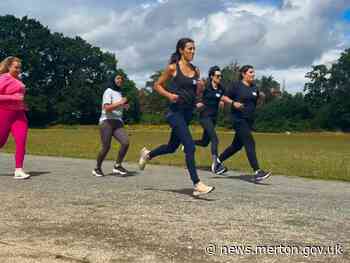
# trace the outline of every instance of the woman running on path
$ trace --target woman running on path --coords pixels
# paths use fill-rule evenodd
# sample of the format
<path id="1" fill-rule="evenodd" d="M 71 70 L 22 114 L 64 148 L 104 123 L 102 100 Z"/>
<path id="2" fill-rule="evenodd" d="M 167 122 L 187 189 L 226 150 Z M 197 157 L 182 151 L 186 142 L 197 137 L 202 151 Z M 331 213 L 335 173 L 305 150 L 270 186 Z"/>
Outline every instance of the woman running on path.
<path id="1" fill-rule="evenodd" d="M 0 62 L 0 149 L 6 144 L 10 132 L 14 138 L 16 146 L 15 159 L 15 166 L 14 179 L 26 179 L 30 177 L 30 175 L 24 172 L 23 167 L 26 149 L 26 143 L 28 131 L 28 123 L 25 112 L 27 108 L 24 102 L 25 86 L 19 78 L 21 71 L 21 60 L 16 57 L 9 57 Z"/>
<path id="2" fill-rule="evenodd" d="M 123 110 L 129 107 L 127 99 L 122 96 L 121 89 L 122 91 L 123 77 L 120 75 L 116 75 L 111 81 L 108 88 L 105 91 L 103 95 L 102 106 L 102 113 L 99 121 L 100 125 L 100 132 L 102 148 L 97 157 L 97 163 L 96 167 L 92 172 L 93 175 L 99 177 L 104 176 L 102 169 L 102 164 L 111 147 L 112 136 L 121 144 L 117 158 L 112 171 L 114 174 L 125 175 L 129 172 L 121 165 L 127 153 L 129 146 L 129 141 L 127 133 L 123 127 L 124 125 L 122 117 L 123 117 Z"/>
<path id="3" fill-rule="evenodd" d="M 170 103 L 169 109 L 166 118 L 171 128 L 171 134 L 168 144 L 162 145 L 151 151 L 144 148 L 141 150 L 141 154 L 139 164 L 141 171 L 145 168 L 146 162 L 158 156 L 167 154 L 174 153 L 181 143 L 184 145 L 184 149 L 187 167 L 194 187 L 193 195 L 198 196 L 198 195 L 210 193 L 215 188 L 206 185 L 199 179 L 195 163 L 195 145 L 188 126 L 192 118 L 196 102 L 197 90 L 201 88 L 199 81 L 200 75 L 198 68 L 191 64 L 195 53 L 195 45 L 193 40 L 188 38 L 184 38 L 179 40 L 176 46 L 176 52 L 171 56 L 169 64 L 156 83 L 155 82 L 154 88 L 159 94 L 169 99 Z M 166 87 L 166 81 L 170 80 L 169 87 Z"/>
<path id="4" fill-rule="evenodd" d="M 211 146 L 212 162 L 211 169 L 213 173 L 217 174 L 221 174 L 226 172 L 226 168 L 222 164 L 217 162 L 218 154 L 218 146 L 219 142 L 217 134 L 215 128 L 217 121 L 219 106 L 222 102 L 222 98 L 224 95 L 224 87 L 220 84 L 222 76 L 220 68 L 218 66 L 214 66 L 209 69 L 208 80 L 207 84 L 204 90 L 201 100 L 197 103 L 197 107 L 200 112 L 200 117 L 199 121 L 202 127 L 204 132 L 203 132 L 201 140 L 194 140 L 195 144 L 202 147 L 206 147 L 211 141 Z"/>
<path id="5" fill-rule="evenodd" d="M 254 171 L 254 177 L 256 182 L 258 182 L 268 178 L 271 174 L 270 172 L 266 172 L 260 169 L 256 155 L 255 145 L 255 141 L 252 134 L 252 129 L 254 122 L 254 117 L 258 99 L 261 95 L 254 84 L 255 72 L 253 67 L 249 65 L 246 65 L 240 68 L 240 81 L 233 83 L 232 87 L 228 88 L 225 93 L 223 100 L 227 103 L 232 106 L 232 116 L 233 126 L 235 130 L 235 136 L 230 146 L 224 150 L 224 152 L 218 157 L 218 162 L 222 164 L 226 160 L 242 149 L 244 146 L 250 164 Z"/>

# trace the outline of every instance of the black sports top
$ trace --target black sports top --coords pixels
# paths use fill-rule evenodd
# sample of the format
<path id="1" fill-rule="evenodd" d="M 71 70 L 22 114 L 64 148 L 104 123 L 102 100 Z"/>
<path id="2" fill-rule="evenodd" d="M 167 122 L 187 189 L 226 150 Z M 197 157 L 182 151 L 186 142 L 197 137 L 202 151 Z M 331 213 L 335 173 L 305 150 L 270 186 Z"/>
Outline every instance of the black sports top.
<path id="1" fill-rule="evenodd" d="M 199 77 L 197 72 L 196 67 L 190 64 L 195 72 L 194 77 L 188 77 L 183 74 L 180 68 L 179 63 L 176 63 L 176 76 L 171 79 L 167 89 L 169 92 L 179 95 L 179 100 L 175 103 L 170 103 L 170 110 L 189 109 L 194 109 L 196 100 L 197 82 Z"/>

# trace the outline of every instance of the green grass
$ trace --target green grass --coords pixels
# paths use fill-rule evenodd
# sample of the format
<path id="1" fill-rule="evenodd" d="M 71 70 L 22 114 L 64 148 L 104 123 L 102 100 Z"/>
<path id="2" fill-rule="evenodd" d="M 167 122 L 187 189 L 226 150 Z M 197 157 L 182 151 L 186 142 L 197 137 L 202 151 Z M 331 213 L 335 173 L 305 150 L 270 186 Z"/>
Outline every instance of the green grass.
<path id="1" fill-rule="evenodd" d="M 271 170 L 275 174 L 281 174 L 323 179 L 350 181 L 350 134 L 336 133 L 297 133 L 289 135 L 285 134 L 273 134 L 255 133 L 255 137 L 257 145 L 257 152 L 260 165 L 263 169 Z M 73 157 L 94 159 L 100 147 L 98 126 L 80 126 L 75 127 L 58 127 L 47 129 L 30 129 L 27 150 L 27 154 L 39 155 Z M 139 151 L 144 145 L 150 149 L 167 142 L 169 137 L 169 128 L 165 126 L 136 126 L 128 127 L 131 144 L 126 160 L 133 162 L 138 161 Z M 242 151 L 224 163 L 228 168 L 245 172 L 251 172 L 244 150 Z M 184 167 L 184 154 L 179 151 L 175 154 L 159 157 L 152 161 L 153 164 L 179 165 Z M 204 148 L 198 147 L 196 153 L 196 162 L 199 167 L 208 167 L 211 161 L 210 152 L 210 147 Z M 220 151 L 232 141 L 233 131 L 222 129 L 218 129 L 220 141 Z M 107 158 L 112 159 L 117 155 L 118 145 L 114 140 L 112 149 Z M 14 152 L 14 144 L 11 137 L 3 151 L 8 152 Z M 194 138 L 199 138 L 201 134 L 201 128 L 196 126 L 192 128 Z"/>

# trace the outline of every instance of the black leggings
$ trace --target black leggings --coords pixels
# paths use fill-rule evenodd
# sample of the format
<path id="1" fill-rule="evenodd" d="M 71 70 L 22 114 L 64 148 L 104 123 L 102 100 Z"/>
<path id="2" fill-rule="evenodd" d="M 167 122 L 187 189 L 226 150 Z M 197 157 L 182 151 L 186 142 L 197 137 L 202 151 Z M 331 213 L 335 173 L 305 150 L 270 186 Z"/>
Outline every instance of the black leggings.
<path id="1" fill-rule="evenodd" d="M 123 127 L 123 122 L 119 120 L 110 119 L 104 121 L 101 125 L 100 132 L 102 148 L 97 158 L 97 168 L 101 168 L 102 163 L 104 160 L 110 149 L 112 137 L 119 141 L 121 145 L 116 162 L 117 164 L 121 164 L 128 150 L 129 146 L 129 141 L 128 136 L 126 132 Z"/>
<path id="2" fill-rule="evenodd" d="M 234 128 L 236 132 L 235 136 L 230 146 L 226 148 L 222 154 L 220 155 L 219 159 L 222 163 L 224 161 L 242 149 L 244 145 L 246 152 L 250 165 L 255 171 L 259 169 L 259 165 L 257 160 L 255 146 L 255 141 L 252 135 L 251 129 L 251 124 L 246 121 L 242 119 L 234 122 Z"/>
<path id="3" fill-rule="evenodd" d="M 150 159 L 151 159 L 160 155 L 163 155 L 175 152 L 181 143 L 184 145 L 184 149 L 186 158 L 186 164 L 193 184 L 196 184 L 200 181 L 198 177 L 195 162 L 195 146 L 188 126 L 192 118 L 192 110 L 184 110 L 180 111 L 175 112 L 171 111 L 167 114 L 167 120 L 171 127 L 172 128 L 170 138 L 168 143 L 160 146 L 150 152 L 149 155 Z"/>
<path id="4" fill-rule="evenodd" d="M 213 156 L 217 156 L 218 154 L 218 143 L 219 143 L 217 135 L 215 130 L 216 122 L 216 118 L 210 117 L 201 117 L 199 121 L 204 131 L 202 135 L 202 136 L 201 140 L 195 140 L 195 145 L 201 146 L 204 147 L 208 146 L 209 142 L 211 142 L 211 152 Z"/>

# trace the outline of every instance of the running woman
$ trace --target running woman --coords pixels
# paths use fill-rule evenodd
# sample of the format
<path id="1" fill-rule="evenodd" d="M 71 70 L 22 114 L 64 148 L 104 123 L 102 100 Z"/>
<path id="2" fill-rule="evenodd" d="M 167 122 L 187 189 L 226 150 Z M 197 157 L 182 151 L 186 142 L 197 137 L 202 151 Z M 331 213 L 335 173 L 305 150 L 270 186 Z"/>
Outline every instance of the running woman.
<path id="1" fill-rule="evenodd" d="M 129 146 L 129 141 L 127 133 L 124 128 L 123 117 L 123 110 L 129 108 L 128 102 L 127 98 L 123 97 L 121 92 L 123 83 L 123 76 L 117 74 L 110 82 L 108 88 L 104 91 L 102 103 L 102 113 L 99 121 L 100 125 L 100 132 L 102 148 L 97 157 L 97 163 L 96 168 L 91 172 L 95 176 L 100 177 L 104 176 L 102 169 L 102 164 L 111 147 L 112 136 L 120 143 L 120 147 L 117 159 L 112 170 L 113 174 L 126 175 L 129 173 L 122 165 L 123 160 L 127 153 Z"/>
<path id="2" fill-rule="evenodd" d="M 233 126 L 235 130 L 235 135 L 231 145 L 225 149 L 223 153 L 218 157 L 218 162 L 222 164 L 226 160 L 242 149 L 243 145 L 244 147 L 250 164 L 254 171 L 254 177 L 256 182 L 259 182 L 269 177 L 272 173 L 261 170 L 256 156 L 255 141 L 252 134 L 252 129 L 254 122 L 254 118 L 257 102 L 260 95 L 263 96 L 257 89 L 254 83 L 255 73 L 253 66 L 249 65 L 241 66 L 240 73 L 240 81 L 233 83 L 232 87 L 226 90 L 224 98 L 223 97 L 224 102 L 232 106 L 232 116 Z"/>
<path id="3" fill-rule="evenodd" d="M 154 89 L 161 95 L 169 99 L 170 103 L 168 112 L 165 117 L 171 128 L 171 135 L 168 143 L 160 146 L 155 149 L 150 151 L 145 148 L 141 149 L 141 155 L 139 161 L 139 166 L 142 171 L 145 168 L 147 161 L 152 159 L 158 156 L 167 154 L 174 153 L 181 143 L 184 145 L 184 149 L 187 167 L 194 187 L 193 195 L 196 196 L 209 193 L 215 189 L 202 183 L 198 176 L 195 161 L 195 145 L 190 132 L 189 127 L 190 122 L 193 116 L 193 112 L 195 107 L 198 90 L 202 88 L 200 81 L 198 81 L 200 77 L 200 73 L 198 68 L 191 64 L 195 53 L 195 45 L 193 40 L 188 38 L 181 38 L 176 45 L 176 52 L 171 57 L 168 65 L 154 86 Z M 166 88 L 166 81 L 170 80 L 169 86 Z"/>
<path id="4" fill-rule="evenodd" d="M 213 173 L 217 174 L 221 174 L 227 171 L 227 170 L 222 164 L 217 162 L 218 154 L 218 146 L 219 142 L 217 134 L 215 128 L 217 120 L 219 105 L 223 103 L 222 98 L 225 92 L 224 87 L 220 84 L 222 76 L 220 68 L 218 66 L 214 66 L 209 69 L 208 77 L 208 81 L 203 93 L 201 100 L 197 103 L 197 107 L 200 112 L 200 117 L 199 121 L 202 127 L 204 132 L 203 132 L 201 140 L 194 140 L 195 144 L 202 147 L 206 147 L 211 141 L 211 146 L 212 162 L 211 169 Z"/>
<path id="5" fill-rule="evenodd" d="M 26 149 L 26 143 L 28 131 L 28 123 L 25 112 L 28 110 L 24 102 L 25 86 L 19 77 L 21 73 L 21 60 L 16 57 L 8 57 L 0 63 L 0 149 L 4 146 L 7 141 L 10 132 L 14 138 L 16 146 L 15 159 L 15 166 L 14 179 L 26 179 L 30 178 L 30 175 L 24 172 L 23 167 Z"/>

